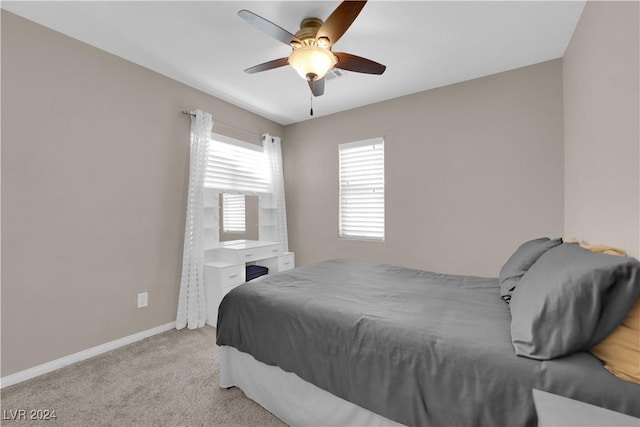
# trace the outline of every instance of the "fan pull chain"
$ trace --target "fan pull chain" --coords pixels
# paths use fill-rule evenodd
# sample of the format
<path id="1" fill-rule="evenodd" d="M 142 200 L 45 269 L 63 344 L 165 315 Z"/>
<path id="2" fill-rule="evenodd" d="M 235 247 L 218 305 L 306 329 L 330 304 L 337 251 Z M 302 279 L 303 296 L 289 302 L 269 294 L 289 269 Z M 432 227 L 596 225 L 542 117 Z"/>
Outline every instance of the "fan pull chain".
<path id="1" fill-rule="evenodd" d="M 310 99 L 310 116 L 313 116 L 313 96 L 311 96 Z"/>

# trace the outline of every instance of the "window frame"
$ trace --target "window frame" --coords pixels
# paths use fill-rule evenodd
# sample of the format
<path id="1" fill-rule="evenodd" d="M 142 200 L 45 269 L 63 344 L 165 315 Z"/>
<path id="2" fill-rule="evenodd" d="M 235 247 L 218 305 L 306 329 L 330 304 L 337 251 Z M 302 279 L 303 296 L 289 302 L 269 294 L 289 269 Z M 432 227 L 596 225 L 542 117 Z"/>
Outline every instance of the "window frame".
<path id="1" fill-rule="evenodd" d="M 222 192 L 251 195 L 271 194 L 272 186 L 268 161 L 263 146 L 212 133 L 207 152 L 207 158 L 204 187 L 212 188 Z M 250 167 L 238 167 L 241 163 L 237 157 L 239 153 L 243 151 L 251 156 Z M 214 166 L 219 164 L 220 170 L 235 171 L 232 175 L 221 177 L 222 173 Z"/>
<path id="2" fill-rule="evenodd" d="M 338 239 L 356 240 L 378 242 L 384 242 L 386 237 L 386 187 L 385 164 L 385 142 L 384 137 L 378 137 L 346 143 L 338 144 Z M 344 218 L 346 207 L 344 204 L 348 196 L 344 193 L 350 191 L 344 183 L 344 156 L 349 151 L 370 146 L 374 151 L 378 145 L 382 152 L 382 156 L 380 168 L 374 171 L 376 176 L 374 178 L 382 180 L 372 185 L 364 190 L 374 193 L 382 193 L 381 208 L 381 213 L 372 223 L 377 222 L 381 227 L 381 232 L 377 233 L 371 231 L 360 233 L 349 232 L 345 230 L 345 222 L 353 221 L 353 218 Z M 380 203 L 379 199 L 372 202 Z M 353 173 L 353 170 L 346 173 Z"/>
<path id="3" fill-rule="evenodd" d="M 246 194 L 223 192 L 222 195 L 222 215 L 223 223 L 222 232 L 230 234 L 244 234 L 247 232 L 246 221 Z M 228 217 L 232 216 L 232 212 L 227 209 L 232 207 L 236 209 L 240 203 L 240 198 L 242 198 L 242 208 L 237 210 L 242 213 L 242 219 L 238 218 L 232 218 L 236 221 L 228 224 L 227 221 Z M 242 222 L 242 229 L 233 227 L 233 223 L 237 222 Z M 229 200 L 234 199 L 236 200 Z"/>

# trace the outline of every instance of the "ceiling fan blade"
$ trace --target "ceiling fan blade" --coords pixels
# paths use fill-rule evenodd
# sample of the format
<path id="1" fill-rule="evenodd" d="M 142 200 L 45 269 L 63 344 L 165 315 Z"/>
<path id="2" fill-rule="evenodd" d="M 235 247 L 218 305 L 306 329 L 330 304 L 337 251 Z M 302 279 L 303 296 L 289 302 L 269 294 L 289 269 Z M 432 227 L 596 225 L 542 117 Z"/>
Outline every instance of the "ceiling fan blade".
<path id="1" fill-rule="evenodd" d="M 316 40 L 324 37 L 329 39 L 330 45 L 334 44 L 338 41 L 351 25 L 358 15 L 366 3 L 366 0 L 364 1 L 344 1 L 335 9 L 318 30 L 316 34 Z"/>
<path id="2" fill-rule="evenodd" d="M 244 70 L 246 73 L 251 74 L 268 70 L 288 65 L 288 58 L 286 57 L 270 61 L 251 67 Z"/>
<path id="3" fill-rule="evenodd" d="M 239 10 L 238 15 L 256 28 L 264 32 L 270 36 L 288 45 L 290 45 L 292 41 L 301 42 L 297 37 L 286 30 L 254 13 L 247 10 Z"/>
<path id="4" fill-rule="evenodd" d="M 335 67 L 346 70 L 355 72 L 371 74 L 383 74 L 386 69 L 386 66 L 378 63 L 371 60 L 347 53 L 341 52 L 334 52 L 334 55 L 339 59 Z"/>
<path id="5" fill-rule="evenodd" d="M 308 81 L 309 86 L 313 95 L 317 97 L 323 95 L 324 91 L 325 84 L 325 80 L 324 78 L 313 81 Z"/>

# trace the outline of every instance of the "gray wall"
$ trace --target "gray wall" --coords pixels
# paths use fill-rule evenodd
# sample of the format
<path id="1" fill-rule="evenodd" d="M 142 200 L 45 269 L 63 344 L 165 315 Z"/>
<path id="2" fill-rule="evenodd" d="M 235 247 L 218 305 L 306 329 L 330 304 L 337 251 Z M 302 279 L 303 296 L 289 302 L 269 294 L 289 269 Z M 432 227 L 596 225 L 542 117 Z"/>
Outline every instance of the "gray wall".
<path id="1" fill-rule="evenodd" d="M 23 19 L 2 10 L 2 50 L 2 377 L 10 374 L 175 320 L 180 277 L 188 176 L 189 118 L 180 111 L 198 108 L 211 112 L 215 121 L 256 133 L 283 134 L 282 126 L 100 50 Z M 136 294 L 149 291 L 149 307 L 136 310 Z M 237 138 L 223 127 L 214 130 Z"/>
<path id="2" fill-rule="evenodd" d="M 497 276 L 499 269 L 513 250 L 526 239 L 541 236 L 561 236 L 563 231 L 563 134 L 562 69 L 561 59 L 395 99 L 337 114 L 287 126 L 283 139 L 283 151 L 288 218 L 289 243 L 299 265 L 336 257 L 353 257 L 449 273 Z M 338 239 L 337 144 L 378 136 L 385 137 L 386 209 L 386 239 L 383 243 Z"/>
<path id="3" fill-rule="evenodd" d="M 592 243 L 601 243 L 623 248 L 632 256 L 640 257 L 640 131 L 639 2 L 587 2 L 585 8 L 563 59 L 564 80 L 565 143 L 565 235 L 578 237 Z"/>

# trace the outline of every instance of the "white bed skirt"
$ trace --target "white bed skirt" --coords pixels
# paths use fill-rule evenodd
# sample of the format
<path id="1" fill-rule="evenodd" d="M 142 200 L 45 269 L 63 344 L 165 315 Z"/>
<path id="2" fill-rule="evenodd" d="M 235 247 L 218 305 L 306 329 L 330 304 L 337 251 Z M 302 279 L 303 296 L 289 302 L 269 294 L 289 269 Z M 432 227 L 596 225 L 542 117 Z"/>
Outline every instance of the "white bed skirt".
<path id="1" fill-rule="evenodd" d="M 229 346 L 219 346 L 220 387 L 225 388 L 235 386 L 239 388 L 249 397 L 289 425 L 294 426 L 400 426 L 402 425 L 336 396 L 302 379 L 293 373 L 283 371 L 279 367 L 267 365 L 258 361 L 250 355 Z"/>

